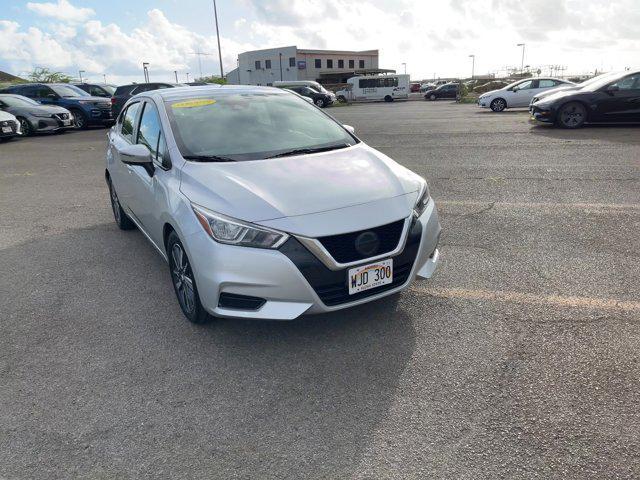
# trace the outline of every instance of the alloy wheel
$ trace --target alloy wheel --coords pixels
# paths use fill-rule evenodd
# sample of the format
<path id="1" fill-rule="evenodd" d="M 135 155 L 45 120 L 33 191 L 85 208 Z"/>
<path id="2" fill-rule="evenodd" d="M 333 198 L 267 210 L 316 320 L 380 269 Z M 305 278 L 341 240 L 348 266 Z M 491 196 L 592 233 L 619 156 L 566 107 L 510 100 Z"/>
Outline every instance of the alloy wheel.
<path id="1" fill-rule="evenodd" d="M 193 275 L 186 255 L 180 243 L 174 243 L 171 249 L 171 274 L 180 305 L 186 314 L 192 314 L 195 307 L 195 296 Z"/>
<path id="2" fill-rule="evenodd" d="M 562 108 L 560 116 L 560 120 L 563 126 L 569 128 L 575 128 L 580 126 L 584 123 L 585 119 L 585 112 L 584 107 L 578 104 L 570 104 Z"/>
<path id="3" fill-rule="evenodd" d="M 32 134 L 32 129 L 30 124 L 26 119 L 21 117 L 19 120 L 20 125 L 22 133 L 24 136 L 28 136 Z"/>

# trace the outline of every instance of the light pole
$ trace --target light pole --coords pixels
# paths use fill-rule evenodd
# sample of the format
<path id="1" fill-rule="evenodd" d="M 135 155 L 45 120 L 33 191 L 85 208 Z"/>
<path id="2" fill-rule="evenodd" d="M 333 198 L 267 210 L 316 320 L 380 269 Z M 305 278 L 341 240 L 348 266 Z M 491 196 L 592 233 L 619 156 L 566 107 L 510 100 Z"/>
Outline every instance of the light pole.
<path id="1" fill-rule="evenodd" d="M 177 71 L 174 71 L 175 79 L 176 83 L 179 83 L 178 78 L 178 76 Z"/>
<path id="2" fill-rule="evenodd" d="M 472 58 L 472 73 L 471 78 L 473 81 L 474 77 L 475 61 L 475 56 L 476 55 L 472 54 L 468 56 L 471 58 Z"/>
<path id="3" fill-rule="evenodd" d="M 282 54 L 280 51 L 279 55 L 279 59 L 280 77 L 281 82 L 283 79 L 282 62 Z"/>
<path id="4" fill-rule="evenodd" d="M 145 81 L 145 83 L 149 83 L 149 76 L 148 69 L 149 63 L 145 62 L 142 63 L 143 68 L 143 72 Z"/>
<path id="5" fill-rule="evenodd" d="M 83 70 L 79 70 L 79 75 L 80 83 L 84 83 L 83 82 L 82 74 L 86 72 Z"/>
<path id="6" fill-rule="evenodd" d="M 105 85 L 107 84 L 106 75 L 107 74 L 103 74 L 104 83 Z"/>
<path id="7" fill-rule="evenodd" d="M 407 64 L 406 63 L 402 63 L 402 64 L 404 68 L 404 74 L 406 74 L 406 68 Z"/>
<path id="8" fill-rule="evenodd" d="M 189 83 L 189 72 L 187 72 L 186 75 L 187 83 Z"/>
<path id="9" fill-rule="evenodd" d="M 524 65 L 525 47 L 525 43 L 520 43 L 516 46 L 522 47 L 522 51 L 521 66 L 521 73 L 523 73 L 524 69 Z"/>
<path id="10" fill-rule="evenodd" d="M 216 0 L 213 0 L 214 12 L 214 16 L 215 20 L 216 30 L 218 49 L 219 56 L 220 70 L 220 75 L 221 79 L 224 78 L 222 59 L 221 52 L 220 40 L 217 13 Z"/>

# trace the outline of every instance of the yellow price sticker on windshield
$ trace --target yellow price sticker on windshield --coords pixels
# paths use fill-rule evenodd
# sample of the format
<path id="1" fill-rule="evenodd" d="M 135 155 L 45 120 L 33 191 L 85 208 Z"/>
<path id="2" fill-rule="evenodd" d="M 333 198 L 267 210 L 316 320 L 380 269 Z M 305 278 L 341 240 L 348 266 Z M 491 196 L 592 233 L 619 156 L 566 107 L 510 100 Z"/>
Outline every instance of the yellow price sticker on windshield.
<path id="1" fill-rule="evenodd" d="M 209 99 L 192 99 L 194 100 L 189 100 L 181 102 L 175 103 L 172 106 L 172 108 L 190 108 L 206 106 L 215 104 L 217 100 Z"/>

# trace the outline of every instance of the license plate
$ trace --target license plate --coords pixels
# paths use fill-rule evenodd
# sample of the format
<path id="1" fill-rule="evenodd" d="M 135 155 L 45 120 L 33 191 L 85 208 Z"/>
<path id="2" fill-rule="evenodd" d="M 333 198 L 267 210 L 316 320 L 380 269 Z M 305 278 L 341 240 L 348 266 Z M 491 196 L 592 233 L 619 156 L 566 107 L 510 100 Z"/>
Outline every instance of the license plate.
<path id="1" fill-rule="evenodd" d="M 388 259 L 382 261 L 349 269 L 348 276 L 349 294 L 352 295 L 356 293 L 364 291 L 384 285 L 392 283 L 393 279 L 393 259 Z"/>
<path id="2" fill-rule="evenodd" d="M 71 125 L 71 120 L 63 120 L 63 124 L 64 126 L 68 126 Z"/>
<path id="3" fill-rule="evenodd" d="M 2 127 L 2 133 L 12 133 L 12 128 L 7 126 L 8 127 Z"/>

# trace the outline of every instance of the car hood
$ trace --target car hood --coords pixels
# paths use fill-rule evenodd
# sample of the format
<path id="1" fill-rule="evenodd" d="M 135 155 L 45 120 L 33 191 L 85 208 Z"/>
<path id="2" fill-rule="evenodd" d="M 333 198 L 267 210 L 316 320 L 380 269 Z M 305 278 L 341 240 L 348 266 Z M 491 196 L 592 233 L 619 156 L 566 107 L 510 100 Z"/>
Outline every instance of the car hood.
<path id="1" fill-rule="evenodd" d="M 565 89 L 558 91 L 552 92 L 548 95 L 544 96 L 545 97 L 541 99 L 535 104 L 544 103 L 551 103 L 569 96 L 578 94 L 581 89 L 568 88 L 570 89 Z"/>
<path id="2" fill-rule="evenodd" d="M 0 121 L 5 121 L 9 120 L 16 121 L 16 117 L 10 113 L 3 111 L 0 110 Z"/>
<path id="3" fill-rule="evenodd" d="M 580 87 L 578 86 L 568 85 L 566 86 L 562 86 L 553 88 L 546 91 L 543 91 L 536 95 L 536 97 L 540 99 L 542 98 L 546 98 L 550 97 L 550 96 L 563 91 L 575 91 L 580 89 Z"/>
<path id="4" fill-rule="evenodd" d="M 506 89 L 496 89 L 484 93 L 480 95 L 479 99 L 480 98 L 488 97 L 494 95 L 499 92 L 506 91 Z"/>
<path id="5" fill-rule="evenodd" d="M 69 111 L 65 108 L 59 106 L 53 105 L 32 105 L 34 106 L 14 107 L 11 109 L 16 112 L 24 112 L 31 113 L 33 112 L 54 114 L 59 113 L 68 113 Z"/>
<path id="6" fill-rule="evenodd" d="M 309 155 L 227 163 L 210 163 L 184 162 L 181 178 L 181 191 L 192 202 L 219 213 L 250 222 L 264 222 L 277 219 L 330 211 L 405 196 L 420 189 L 422 178 L 379 152 L 361 143 L 352 147 Z"/>

